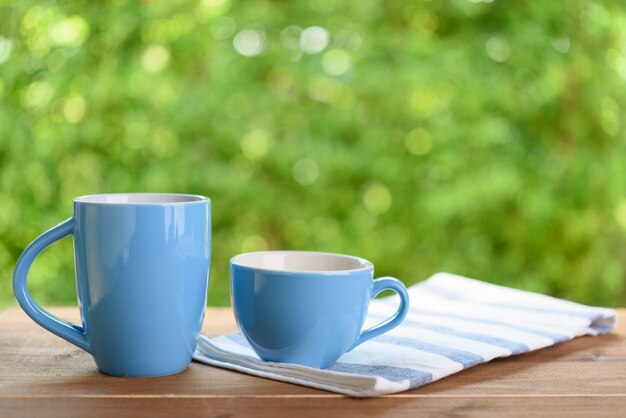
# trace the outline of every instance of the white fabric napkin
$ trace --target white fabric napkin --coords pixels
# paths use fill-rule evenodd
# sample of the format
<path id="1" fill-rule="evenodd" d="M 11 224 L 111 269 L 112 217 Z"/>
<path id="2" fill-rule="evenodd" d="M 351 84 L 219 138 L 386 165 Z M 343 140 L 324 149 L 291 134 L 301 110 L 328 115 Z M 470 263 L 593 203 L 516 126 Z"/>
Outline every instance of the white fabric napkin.
<path id="1" fill-rule="evenodd" d="M 201 336 L 193 359 L 197 361 L 262 377 L 313 387 L 356 397 L 376 396 L 416 388 L 462 370 L 496 358 L 519 354 L 564 342 L 579 336 L 605 334 L 613 329 L 617 321 L 616 312 L 612 309 L 592 307 L 529 292 L 499 286 L 447 273 L 438 273 L 425 281 L 410 287 L 410 310 L 404 322 L 394 330 L 364 343 L 341 357 L 337 363 L 326 369 L 316 369 L 300 365 L 266 362 L 259 359 L 242 335 L 238 333 L 211 338 Z M 371 301 L 365 327 L 369 327 L 391 316 L 398 307 L 399 299 L 396 295 Z"/>

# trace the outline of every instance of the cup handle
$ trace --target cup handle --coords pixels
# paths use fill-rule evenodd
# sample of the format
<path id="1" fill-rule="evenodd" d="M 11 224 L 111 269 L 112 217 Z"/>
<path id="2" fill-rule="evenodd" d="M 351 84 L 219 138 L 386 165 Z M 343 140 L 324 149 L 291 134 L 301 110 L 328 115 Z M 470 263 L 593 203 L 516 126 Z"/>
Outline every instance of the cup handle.
<path id="1" fill-rule="evenodd" d="M 385 277 L 374 280 L 372 296 L 372 299 L 381 292 L 385 290 L 391 290 L 396 292 L 400 297 L 400 305 L 396 313 L 390 318 L 381 323 L 361 332 L 349 350 L 350 351 L 359 345 L 368 340 L 391 330 L 399 325 L 407 315 L 409 306 L 409 298 L 407 290 L 404 284 L 398 279 L 390 277 Z"/>
<path id="2" fill-rule="evenodd" d="M 28 291 L 26 281 L 29 270 L 36 257 L 47 247 L 53 243 L 68 235 L 73 234 L 75 223 L 74 219 L 70 218 L 45 232 L 33 241 L 24 251 L 20 257 L 16 265 L 13 276 L 13 288 L 15 296 L 19 304 L 29 317 L 45 329 L 75 345 L 93 355 L 93 350 L 85 335 L 83 328 L 56 317 L 45 310 L 33 300 Z"/>

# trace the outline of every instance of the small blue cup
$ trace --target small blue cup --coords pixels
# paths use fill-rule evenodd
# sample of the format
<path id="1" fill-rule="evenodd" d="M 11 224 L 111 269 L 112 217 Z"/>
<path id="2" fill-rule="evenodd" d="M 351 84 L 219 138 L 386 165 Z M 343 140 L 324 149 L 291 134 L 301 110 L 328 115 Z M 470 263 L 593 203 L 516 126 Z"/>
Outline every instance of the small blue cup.
<path id="1" fill-rule="evenodd" d="M 231 297 L 238 325 L 258 356 L 265 361 L 293 363 L 324 369 L 336 362 L 341 355 L 370 339 L 391 330 L 401 323 L 408 311 L 409 299 L 405 286 L 399 280 L 392 278 L 373 279 L 374 264 L 361 258 L 338 254 L 296 251 L 266 251 L 238 255 L 231 259 Z M 365 331 L 361 331 L 365 320 L 370 300 L 384 290 L 394 290 L 400 297 L 400 307 L 393 317 Z"/>
<path id="2" fill-rule="evenodd" d="M 44 233 L 29 245 L 19 259 L 14 272 L 13 285 L 15 295 L 21 307 L 39 325 L 93 355 L 100 372 L 116 376 L 144 377 L 174 374 L 188 368 L 198 339 L 205 312 L 209 269 L 211 232 L 209 199 L 201 196 L 172 194 L 107 194 L 85 196 L 74 199 L 74 213 L 72 217 Z M 29 269 L 36 256 L 48 246 L 67 235 L 74 235 L 76 281 L 82 326 L 75 325 L 54 316 L 42 309 L 31 297 L 27 289 L 26 280 Z"/>

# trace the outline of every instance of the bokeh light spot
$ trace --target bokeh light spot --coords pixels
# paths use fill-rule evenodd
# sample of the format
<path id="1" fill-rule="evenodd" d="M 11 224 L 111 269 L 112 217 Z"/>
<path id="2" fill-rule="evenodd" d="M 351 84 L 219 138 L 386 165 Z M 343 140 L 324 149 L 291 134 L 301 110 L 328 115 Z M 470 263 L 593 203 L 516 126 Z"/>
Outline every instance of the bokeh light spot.
<path id="1" fill-rule="evenodd" d="M 53 95 L 53 88 L 47 81 L 36 81 L 28 86 L 23 94 L 22 101 L 23 106 L 32 110 L 40 109 L 48 105 Z"/>
<path id="2" fill-rule="evenodd" d="M 246 156 L 252 160 L 258 159 L 262 157 L 267 153 L 270 146 L 270 135 L 266 130 L 257 128 L 252 130 L 243 137 L 241 144 L 242 151 Z"/>
<path id="3" fill-rule="evenodd" d="M 250 57 L 258 55 L 264 50 L 264 34 L 259 31 L 251 29 L 246 29 L 238 33 L 233 40 L 233 45 L 236 51 L 243 56 Z"/>
<path id="4" fill-rule="evenodd" d="M 281 31 L 280 36 L 281 42 L 287 49 L 295 50 L 300 48 L 300 37 L 302 32 L 302 28 L 298 26 L 288 26 Z"/>
<path id="5" fill-rule="evenodd" d="M 48 69 L 52 73 L 60 71 L 65 65 L 66 61 L 66 57 L 63 49 L 56 49 L 50 53 L 47 57 L 46 62 Z"/>
<path id="6" fill-rule="evenodd" d="M 432 139 L 429 133 L 425 129 L 421 128 L 415 128 L 408 133 L 405 139 L 405 143 L 408 151 L 414 155 L 423 155 L 428 153 L 432 148 Z"/>
<path id="7" fill-rule="evenodd" d="M 616 73 L 620 75 L 622 79 L 626 80 L 626 55 L 623 54 L 618 50 L 614 48 L 609 48 L 606 53 L 606 59 L 609 65 Z"/>
<path id="8" fill-rule="evenodd" d="M 339 76 L 347 72 L 351 68 L 352 62 L 350 54 L 345 51 L 339 49 L 336 49 L 325 52 L 323 56 L 322 61 L 322 67 L 325 72 L 330 75 L 335 76 Z"/>
<path id="9" fill-rule="evenodd" d="M 193 15 L 183 12 L 175 15 L 168 19 L 157 19 L 146 25 L 142 30 L 142 39 L 148 44 L 165 44 L 174 40 L 194 30 L 195 22 Z"/>
<path id="10" fill-rule="evenodd" d="M 408 97 L 408 110 L 411 111 L 411 114 L 419 118 L 426 118 L 449 107 L 456 93 L 456 89 L 454 85 L 445 81 L 441 81 L 427 86 L 415 88 Z"/>
<path id="11" fill-rule="evenodd" d="M 89 34 L 90 28 L 86 20 L 80 16 L 74 15 L 60 21 L 52 26 L 49 33 L 50 39 L 53 44 L 61 46 L 79 46 L 85 41 Z"/>
<path id="12" fill-rule="evenodd" d="M 230 5 L 230 0 L 201 0 L 200 6 L 204 14 L 209 17 L 222 15 L 224 13 L 229 9 Z"/>
<path id="13" fill-rule="evenodd" d="M 568 36 L 565 36 L 557 38 L 551 40 L 551 44 L 554 49 L 559 52 L 563 54 L 567 53 L 569 51 L 570 47 L 570 40 Z"/>
<path id="14" fill-rule="evenodd" d="M 266 240 L 262 236 L 256 235 L 252 235 L 247 237 L 242 241 L 240 249 L 241 249 L 241 252 L 263 251 L 268 249 L 268 245 Z"/>
<path id="15" fill-rule="evenodd" d="M 329 103 L 334 101 L 338 93 L 339 88 L 340 84 L 336 81 L 325 77 L 317 77 L 312 80 L 308 86 L 308 92 L 310 97 L 317 101 Z"/>
<path id="16" fill-rule="evenodd" d="M 436 31 L 439 26 L 439 21 L 437 15 L 427 10 L 423 9 L 419 9 L 411 18 L 411 24 L 415 27 L 427 33 L 432 33 Z"/>
<path id="17" fill-rule="evenodd" d="M 392 201 L 392 197 L 390 192 L 386 186 L 380 183 L 373 183 L 366 186 L 364 190 L 362 198 L 365 207 L 370 213 L 378 215 L 387 212 L 391 205 Z"/>
<path id="18" fill-rule="evenodd" d="M 0 64 L 6 62 L 9 58 L 12 48 L 13 44 L 11 40 L 0 36 Z"/>
<path id="19" fill-rule="evenodd" d="M 49 14 L 49 10 L 44 6 L 37 5 L 28 9 L 24 14 L 21 20 L 21 25 L 22 33 L 26 34 L 35 28 L 42 24 L 45 16 Z"/>
<path id="20" fill-rule="evenodd" d="M 308 94 L 313 99 L 317 101 L 331 104 L 335 107 L 343 109 L 347 109 L 354 105 L 356 99 L 352 88 L 342 83 L 327 77 L 315 77 L 307 87 Z"/>
<path id="21" fill-rule="evenodd" d="M 314 160 L 307 158 L 298 161 L 294 164 L 293 169 L 293 176 L 296 182 L 302 185 L 308 185 L 312 184 L 316 181 L 319 176 L 319 169 L 317 164 Z"/>
<path id="22" fill-rule="evenodd" d="M 329 34 L 327 30 L 321 27 L 317 26 L 312 26 L 304 29 L 300 35 L 300 47 L 302 51 L 306 53 L 313 54 L 321 52 L 328 45 L 329 39 Z"/>
<path id="23" fill-rule="evenodd" d="M 83 117 L 85 113 L 86 109 L 86 103 L 84 99 L 81 95 L 75 95 L 67 99 L 63 108 L 63 113 L 66 120 L 71 123 L 75 124 L 79 122 Z"/>
<path id="24" fill-rule="evenodd" d="M 145 69 L 150 72 L 156 73 L 160 71 L 167 66 L 170 58 L 170 54 L 168 49 L 161 45 L 155 44 L 149 46 L 144 52 L 142 56 L 142 64 Z"/>
<path id="25" fill-rule="evenodd" d="M 615 217 L 620 227 L 625 231 L 626 231 L 626 197 L 621 197 L 619 200 L 615 210 Z"/>
<path id="26" fill-rule="evenodd" d="M 509 57 L 510 53 L 510 48 L 508 42 L 504 38 L 497 36 L 493 36 L 486 41 L 486 47 L 487 53 L 491 59 L 497 62 L 502 62 L 506 61 Z"/>
<path id="27" fill-rule="evenodd" d="M 154 133 L 151 138 L 149 146 L 152 152 L 159 157 L 163 157 L 170 156 L 174 154 L 178 146 L 178 139 L 174 132 L 164 128 L 159 128 Z"/>
<path id="28" fill-rule="evenodd" d="M 602 129 L 610 136 L 615 136 L 618 134 L 620 126 L 619 111 L 619 106 L 615 100 L 609 97 L 603 99 L 601 107 L 601 116 L 600 120 Z"/>

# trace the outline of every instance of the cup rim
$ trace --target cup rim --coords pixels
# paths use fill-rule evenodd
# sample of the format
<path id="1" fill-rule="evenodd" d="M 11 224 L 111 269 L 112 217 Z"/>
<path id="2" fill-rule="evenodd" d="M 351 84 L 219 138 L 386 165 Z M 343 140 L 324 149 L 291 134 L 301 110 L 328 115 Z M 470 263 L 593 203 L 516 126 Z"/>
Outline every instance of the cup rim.
<path id="1" fill-rule="evenodd" d="M 347 273 L 370 270 L 373 270 L 374 266 L 372 262 L 361 257 L 339 253 L 312 251 L 290 250 L 267 250 L 265 251 L 257 251 L 244 253 L 233 256 L 230 260 L 230 265 L 245 268 L 250 270 L 277 273 L 298 274 L 304 275 L 309 274 L 318 274 L 316 275 Z M 256 254 L 312 254 L 326 256 L 334 256 L 354 260 L 363 266 L 360 267 L 335 270 L 315 270 L 293 269 L 284 269 L 261 267 L 242 263 L 239 258 Z"/>
<path id="2" fill-rule="evenodd" d="M 105 193 L 101 194 L 92 194 L 75 197 L 72 201 L 77 204 L 112 205 L 131 205 L 154 206 L 189 205 L 210 202 L 210 198 L 201 195 L 193 194 L 165 193 Z M 127 197 L 135 198 L 138 200 L 127 201 Z M 106 198 L 112 198 L 110 201 Z"/>

